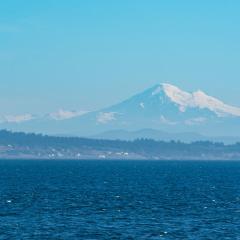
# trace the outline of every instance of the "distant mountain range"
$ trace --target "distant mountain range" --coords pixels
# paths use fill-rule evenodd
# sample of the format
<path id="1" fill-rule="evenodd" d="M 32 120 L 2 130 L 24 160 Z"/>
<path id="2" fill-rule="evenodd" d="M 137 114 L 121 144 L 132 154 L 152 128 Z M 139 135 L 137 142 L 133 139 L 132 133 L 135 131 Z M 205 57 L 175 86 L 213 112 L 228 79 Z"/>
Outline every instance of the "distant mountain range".
<path id="1" fill-rule="evenodd" d="M 148 89 L 118 104 L 93 112 L 71 111 L 61 111 L 43 116 L 33 116 L 30 114 L 19 116 L 8 116 L 1 119 L 0 128 L 16 131 L 34 132 L 54 135 L 90 136 L 113 139 L 132 139 L 136 137 L 142 137 L 151 138 L 159 140 L 168 140 L 172 138 L 176 140 L 188 141 L 213 139 L 233 142 L 239 140 L 240 136 L 240 108 L 229 105 L 201 91 L 190 93 L 182 90 L 175 86 L 168 84 L 159 84 Z"/>
<path id="2" fill-rule="evenodd" d="M 91 138 L 96 139 L 122 140 L 127 141 L 132 141 L 136 139 L 152 139 L 158 141 L 167 141 L 167 142 L 172 140 L 179 141 L 186 143 L 189 143 L 197 141 L 205 141 L 218 142 L 222 142 L 226 144 L 233 144 L 237 142 L 240 142 L 240 137 L 236 137 L 230 136 L 228 137 L 224 136 L 214 137 L 210 137 L 202 135 L 195 133 L 188 132 L 178 133 L 173 133 L 165 132 L 160 130 L 148 129 L 142 129 L 137 131 L 117 130 L 107 131 L 102 133 L 91 136 Z"/>

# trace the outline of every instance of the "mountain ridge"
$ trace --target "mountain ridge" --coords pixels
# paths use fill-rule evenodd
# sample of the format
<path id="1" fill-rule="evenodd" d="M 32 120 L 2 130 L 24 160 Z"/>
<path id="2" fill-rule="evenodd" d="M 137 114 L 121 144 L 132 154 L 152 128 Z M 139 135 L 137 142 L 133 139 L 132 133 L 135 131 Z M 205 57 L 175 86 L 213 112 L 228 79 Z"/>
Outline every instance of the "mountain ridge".
<path id="1" fill-rule="evenodd" d="M 174 85 L 165 83 L 158 84 L 121 102 L 99 110 L 91 112 L 75 111 L 67 111 L 61 110 L 52 114 L 48 114 L 47 117 L 34 117 L 32 120 L 29 114 L 21 118 L 15 118 L 19 120 L 14 123 L 13 118 L 9 118 L 11 121 L 0 124 L 0 127 L 15 131 L 21 131 L 42 133 L 49 134 L 65 134 L 81 136 L 89 136 L 99 134 L 103 132 L 121 129 L 128 131 L 135 131 L 148 128 L 168 132 L 194 132 L 201 135 L 224 136 L 239 136 L 240 128 L 240 108 L 233 106 L 227 104 L 214 97 L 208 95 L 200 90 L 191 93 L 182 90 Z"/>
<path id="2" fill-rule="evenodd" d="M 100 139 L 115 140 L 132 141 L 138 139 L 151 139 L 157 141 L 180 141 L 186 143 L 190 143 L 196 141 L 205 141 L 218 142 L 222 142 L 225 144 L 233 144 L 237 142 L 240 142 L 240 137 L 229 137 L 225 136 L 215 137 L 207 136 L 192 132 L 187 132 L 175 133 L 165 132 L 160 130 L 150 129 L 143 129 L 135 131 L 129 131 L 122 129 L 118 129 L 120 130 L 115 130 L 103 132 L 92 136 L 89 136 L 94 139 Z"/>

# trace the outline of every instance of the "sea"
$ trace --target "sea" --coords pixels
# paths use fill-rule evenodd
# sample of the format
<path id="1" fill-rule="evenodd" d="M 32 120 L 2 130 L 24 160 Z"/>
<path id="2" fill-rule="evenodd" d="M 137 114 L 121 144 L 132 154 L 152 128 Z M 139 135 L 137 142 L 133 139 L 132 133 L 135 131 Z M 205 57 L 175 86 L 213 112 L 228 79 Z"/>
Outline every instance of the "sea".
<path id="1" fill-rule="evenodd" d="M 240 161 L 158 161 L 84 160 L 0 160 L 0 239 L 27 239 L 31 240 L 84 239 L 92 240 L 97 239 L 103 240 L 108 239 L 144 239 L 148 240 L 155 239 L 240 239 Z"/>

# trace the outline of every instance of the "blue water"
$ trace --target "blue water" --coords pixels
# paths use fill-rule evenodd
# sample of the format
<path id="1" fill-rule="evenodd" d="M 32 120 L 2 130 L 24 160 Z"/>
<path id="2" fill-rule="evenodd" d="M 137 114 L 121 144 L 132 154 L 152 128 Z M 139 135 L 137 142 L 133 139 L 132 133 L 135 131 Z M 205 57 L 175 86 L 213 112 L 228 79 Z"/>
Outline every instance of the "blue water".
<path id="1" fill-rule="evenodd" d="M 240 162 L 225 162 L 159 161 L 29 161 L 14 161 L 0 160 L 0 239 L 110 239 L 240 239 Z"/>

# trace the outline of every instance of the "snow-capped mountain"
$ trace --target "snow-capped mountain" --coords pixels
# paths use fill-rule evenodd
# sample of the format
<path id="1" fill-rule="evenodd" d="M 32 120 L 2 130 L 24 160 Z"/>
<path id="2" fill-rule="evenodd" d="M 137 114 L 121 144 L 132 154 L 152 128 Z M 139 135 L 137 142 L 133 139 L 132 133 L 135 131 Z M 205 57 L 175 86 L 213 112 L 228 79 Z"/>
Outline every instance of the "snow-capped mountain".
<path id="1" fill-rule="evenodd" d="M 240 117 L 240 108 L 235 107 L 225 104 L 221 101 L 213 97 L 209 96 L 200 90 L 192 93 L 185 92 L 178 88 L 172 85 L 168 84 L 160 84 L 152 94 L 154 95 L 159 93 L 164 92 L 167 97 L 174 103 L 178 105 L 180 111 L 185 112 L 187 108 L 192 108 L 207 109 L 213 112 L 219 116 L 231 115 Z"/>
<path id="2" fill-rule="evenodd" d="M 170 111 L 176 111 L 174 112 L 186 117 L 188 116 L 184 113 L 188 113 L 193 110 L 199 114 L 203 111 L 207 111 L 213 115 L 220 117 L 225 117 L 229 116 L 236 117 L 240 117 L 240 108 L 234 107 L 226 104 L 216 98 L 209 96 L 200 90 L 192 93 L 185 92 L 177 87 L 169 84 L 160 84 L 153 87 L 142 93 L 137 95 L 122 103 L 112 107 L 110 109 L 124 111 L 124 108 L 129 110 L 152 111 L 156 113 L 166 114 Z"/>
<path id="3" fill-rule="evenodd" d="M 24 118 L 25 121 L 14 123 L 12 122 L 2 123 L 2 128 L 6 128 L 14 130 L 41 132 L 51 134 L 63 134 L 89 136 L 106 131 L 121 129 L 129 131 L 150 128 L 174 133 L 187 132 L 195 132 L 199 134 L 217 136 L 223 135 L 226 136 L 240 136 L 240 108 L 228 105 L 218 99 L 208 95 L 202 91 L 196 91 L 192 93 L 186 92 L 175 86 L 168 84 L 159 84 L 139 93 L 120 103 L 94 112 L 68 111 L 61 111 L 51 114 L 49 114 L 45 117 Z"/>

